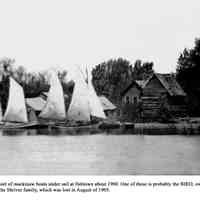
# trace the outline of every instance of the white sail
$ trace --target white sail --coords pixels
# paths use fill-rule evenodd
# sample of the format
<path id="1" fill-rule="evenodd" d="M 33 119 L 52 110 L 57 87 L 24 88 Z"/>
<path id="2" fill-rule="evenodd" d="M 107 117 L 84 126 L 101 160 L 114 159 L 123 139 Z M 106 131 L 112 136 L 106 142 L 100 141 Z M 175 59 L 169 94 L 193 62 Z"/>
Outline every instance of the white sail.
<path id="1" fill-rule="evenodd" d="M 88 83 L 89 99 L 89 104 L 90 108 L 91 116 L 93 116 L 104 119 L 106 118 L 102 105 L 98 96 L 97 95 L 92 83 L 92 79 L 91 72 L 89 72 L 89 74 L 87 70 L 87 79 Z"/>
<path id="2" fill-rule="evenodd" d="M 71 103 L 69 107 L 68 113 L 68 117 L 70 120 L 81 121 L 90 121 L 90 117 L 93 116 L 100 118 L 106 118 L 100 101 L 96 93 L 92 84 L 91 78 L 88 74 L 84 74 L 80 69 L 75 70 L 76 76 L 73 77 L 75 84 L 72 98 Z"/>
<path id="3" fill-rule="evenodd" d="M 73 78 L 75 84 L 74 86 L 73 93 L 70 105 L 68 111 L 68 118 L 69 120 L 80 121 L 90 121 L 90 111 L 88 97 L 88 87 L 85 81 L 82 76 L 78 70 L 76 70 L 74 75 Z"/>
<path id="4" fill-rule="evenodd" d="M 0 101 L 0 122 L 1 122 L 3 118 L 2 113 L 2 106 Z"/>
<path id="5" fill-rule="evenodd" d="M 40 117 L 45 119 L 58 120 L 62 120 L 66 118 L 65 106 L 63 90 L 59 80 L 55 72 L 51 72 L 50 77 L 50 89 L 48 93 L 47 101 L 45 106 L 41 112 L 39 116 Z"/>
<path id="6" fill-rule="evenodd" d="M 24 93 L 23 89 L 14 79 L 10 77 L 10 80 L 9 95 L 7 107 L 3 118 L 4 121 L 17 122 L 28 122 L 27 112 L 25 102 Z"/>

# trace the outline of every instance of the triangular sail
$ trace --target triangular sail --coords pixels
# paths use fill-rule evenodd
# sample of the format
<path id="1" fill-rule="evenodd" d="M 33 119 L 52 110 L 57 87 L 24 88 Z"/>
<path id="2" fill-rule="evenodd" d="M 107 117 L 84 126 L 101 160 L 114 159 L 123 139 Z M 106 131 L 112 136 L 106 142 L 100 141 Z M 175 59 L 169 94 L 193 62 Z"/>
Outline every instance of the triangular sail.
<path id="1" fill-rule="evenodd" d="M 3 118 L 2 113 L 2 106 L 0 101 L 0 122 L 1 122 Z"/>
<path id="2" fill-rule="evenodd" d="M 88 89 L 87 85 L 81 75 L 80 72 L 76 71 L 76 75 L 73 79 L 75 83 L 73 91 L 73 93 L 70 105 L 68 111 L 68 118 L 69 120 L 80 121 L 90 121 L 90 111 L 88 99 Z"/>
<path id="3" fill-rule="evenodd" d="M 27 112 L 25 102 L 24 93 L 23 89 L 14 79 L 10 77 L 10 81 L 9 94 L 8 104 L 3 118 L 4 121 L 17 122 L 28 122 Z"/>
<path id="4" fill-rule="evenodd" d="M 85 75 L 81 70 L 82 69 L 77 69 L 76 72 L 76 76 L 74 76 L 74 80 L 75 84 L 71 102 L 68 112 L 68 118 L 77 121 L 90 121 L 90 117 L 93 116 L 105 119 L 106 117 L 103 110 L 101 103 L 98 97 L 92 84 L 91 75 L 87 71 Z"/>
<path id="5" fill-rule="evenodd" d="M 65 106 L 63 90 L 59 80 L 57 76 L 54 72 L 51 72 L 50 77 L 50 89 L 48 95 L 46 104 L 44 108 L 41 112 L 39 116 L 40 117 L 45 119 L 56 120 L 64 120 L 66 117 Z"/>
<path id="6" fill-rule="evenodd" d="M 105 119 L 106 117 L 104 112 L 103 109 L 102 105 L 98 96 L 97 95 L 92 83 L 92 79 L 91 72 L 89 74 L 87 70 L 87 79 L 88 83 L 89 99 L 89 103 L 90 107 L 91 115 L 96 117 Z"/>

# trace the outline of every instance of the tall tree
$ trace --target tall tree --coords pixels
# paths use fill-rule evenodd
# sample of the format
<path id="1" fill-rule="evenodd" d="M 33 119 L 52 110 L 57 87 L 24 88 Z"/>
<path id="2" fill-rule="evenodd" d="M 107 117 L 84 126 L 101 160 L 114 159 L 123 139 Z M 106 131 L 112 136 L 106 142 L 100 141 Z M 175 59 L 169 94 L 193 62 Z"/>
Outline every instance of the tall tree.
<path id="1" fill-rule="evenodd" d="M 8 58 L 4 58 L 0 60 L 0 74 L 1 78 L 0 83 L 0 101 L 3 113 L 4 113 L 5 110 L 7 105 L 9 89 L 9 80 L 8 78 L 10 74 L 13 74 L 13 65 L 15 61 L 16 60 Z"/>
<path id="2" fill-rule="evenodd" d="M 101 95 L 104 94 L 116 103 L 119 101 L 121 91 L 132 79 L 133 70 L 132 66 L 129 61 L 126 60 L 121 58 L 117 58 L 119 59 L 111 59 L 98 65 L 94 68 L 92 72 L 93 76 L 93 83 L 95 88 L 97 92 L 97 94 Z"/>
<path id="3" fill-rule="evenodd" d="M 143 64 L 141 60 L 136 60 L 135 62 L 133 72 L 134 70 L 133 77 L 136 80 L 145 80 L 154 73 L 153 66 L 153 62 L 143 62 Z"/>
<path id="4" fill-rule="evenodd" d="M 92 72 L 93 74 L 93 83 L 98 94 L 102 95 L 103 94 L 110 98 L 113 102 L 118 103 L 120 100 L 120 95 L 123 90 L 134 80 L 139 79 L 141 80 L 146 79 L 153 73 L 153 62 L 144 62 L 143 64 L 141 60 L 137 60 L 134 65 L 134 69 L 131 63 L 129 61 L 122 58 L 117 58 L 119 59 L 111 59 L 98 65 L 94 68 Z"/>
<path id="5" fill-rule="evenodd" d="M 200 64 L 200 38 L 198 39 L 199 38 L 195 39 L 195 44 L 193 48 L 189 49 L 184 49 L 184 50 L 180 55 L 178 59 L 176 73 L 177 71 L 177 79 L 180 83 L 187 94 L 188 94 L 189 98 L 190 109 L 192 113 L 200 113 Z"/>

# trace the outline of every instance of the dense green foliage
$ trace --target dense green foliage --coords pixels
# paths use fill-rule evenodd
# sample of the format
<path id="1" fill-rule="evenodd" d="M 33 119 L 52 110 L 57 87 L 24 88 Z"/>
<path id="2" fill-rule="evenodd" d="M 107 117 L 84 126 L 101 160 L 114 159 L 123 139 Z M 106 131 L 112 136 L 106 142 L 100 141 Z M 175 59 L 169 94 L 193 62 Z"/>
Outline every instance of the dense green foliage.
<path id="1" fill-rule="evenodd" d="M 196 115 L 200 114 L 200 39 L 196 39 L 194 47 L 190 49 L 186 49 L 181 53 L 179 59 L 178 57 L 177 70 L 177 78 L 179 82 L 182 86 L 185 91 L 188 95 L 188 103 L 190 111 L 190 113 Z"/>

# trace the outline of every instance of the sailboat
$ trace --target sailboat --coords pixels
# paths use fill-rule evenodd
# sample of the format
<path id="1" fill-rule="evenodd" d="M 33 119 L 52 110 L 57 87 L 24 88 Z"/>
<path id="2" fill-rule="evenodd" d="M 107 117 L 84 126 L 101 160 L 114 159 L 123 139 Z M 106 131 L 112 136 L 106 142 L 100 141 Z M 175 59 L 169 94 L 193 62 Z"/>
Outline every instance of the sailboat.
<path id="1" fill-rule="evenodd" d="M 80 75 L 80 71 L 76 70 L 75 75 L 73 78 L 74 83 L 74 87 L 72 96 L 67 115 L 67 118 L 72 121 L 78 121 L 89 122 L 90 120 L 90 111 L 88 91 L 88 87 L 81 74 Z"/>
<path id="2" fill-rule="evenodd" d="M 42 110 L 39 116 L 39 117 L 48 121 L 49 122 L 57 121 L 61 121 L 66 119 L 66 113 L 65 108 L 64 95 L 63 91 L 62 86 L 58 78 L 58 77 L 54 71 L 51 71 L 49 75 L 50 83 L 50 90 L 49 90 L 46 104 Z"/>
<path id="3" fill-rule="evenodd" d="M 32 122 L 29 122 L 28 119 L 27 111 L 25 101 L 23 88 L 11 77 L 9 79 L 10 84 L 9 89 L 9 93 L 8 102 L 4 116 L 2 118 L 2 113 L 0 113 L 1 115 L 1 123 L 0 128 L 6 129 L 26 128 L 34 127 L 38 124 L 37 123 L 36 121 Z"/>
<path id="4" fill-rule="evenodd" d="M 85 74 L 81 69 L 76 68 L 75 73 L 74 77 L 73 75 L 73 80 L 75 84 L 74 87 L 71 101 L 67 114 L 67 118 L 71 123 L 63 125 L 61 124 L 57 124 L 56 127 L 63 128 L 70 128 L 70 127 L 75 129 L 86 128 L 86 127 L 90 128 L 94 128 L 95 125 L 92 125 L 92 121 L 91 118 L 94 117 L 101 119 L 106 119 L 106 117 L 104 113 L 103 108 L 99 99 L 92 84 L 92 80 L 90 75 L 89 74 L 87 69 Z M 70 124 L 76 124 L 71 126 L 70 125 Z"/>
<path id="5" fill-rule="evenodd" d="M 71 102 L 67 115 L 68 115 L 68 119 L 75 121 L 85 121 L 90 122 L 92 116 L 95 117 L 102 119 L 105 119 L 106 117 L 104 113 L 103 108 L 99 99 L 96 93 L 92 84 L 91 72 L 89 74 L 87 68 L 85 75 L 82 70 L 78 69 L 76 72 L 76 75 L 74 79 L 75 84 Z"/>

